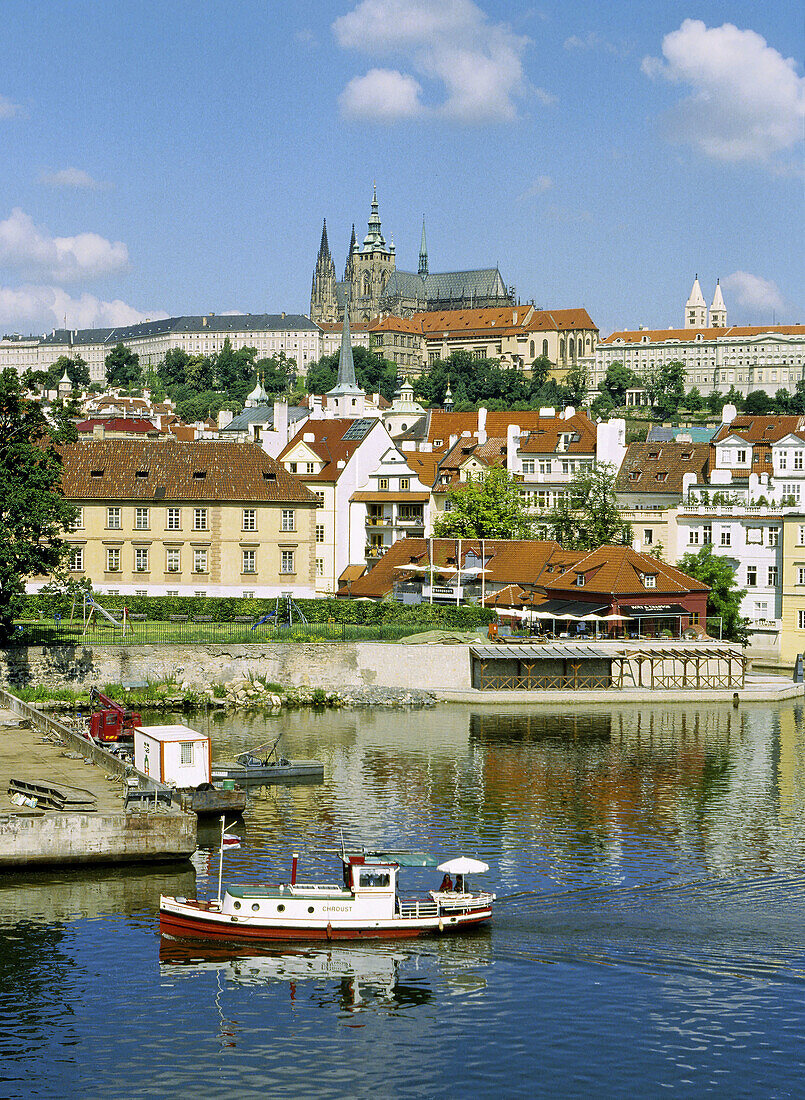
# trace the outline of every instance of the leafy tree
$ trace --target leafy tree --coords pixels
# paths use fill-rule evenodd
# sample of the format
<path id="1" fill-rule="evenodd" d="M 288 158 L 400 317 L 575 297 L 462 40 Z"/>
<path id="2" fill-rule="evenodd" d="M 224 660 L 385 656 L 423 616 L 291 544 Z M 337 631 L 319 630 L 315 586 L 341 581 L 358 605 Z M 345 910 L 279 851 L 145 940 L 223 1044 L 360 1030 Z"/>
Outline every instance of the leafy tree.
<path id="1" fill-rule="evenodd" d="M 612 398 L 609 393 L 602 392 L 591 402 L 591 411 L 596 417 L 601 418 L 607 417 L 614 410 L 614 403 Z"/>
<path id="2" fill-rule="evenodd" d="M 686 408 L 691 411 L 697 411 L 701 409 L 704 402 L 701 394 L 698 388 L 694 386 L 686 395 L 684 402 Z"/>
<path id="3" fill-rule="evenodd" d="M 795 391 L 790 400 L 790 410 L 792 414 L 800 415 L 805 414 L 805 379 L 801 379 L 796 382 Z"/>
<path id="4" fill-rule="evenodd" d="M 63 498 L 61 487 L 62 458 L 54 444 L 74 441 L 76 437 L 74 425 L 61 419 L 54 428 L 48 424 L 38 403 L 26 397 L 16 371 L 7 368 L 0 375 L 0 640 L 8 641 L 13 632 L 13 618 L 18 614 L 25 592 L 25 577 L 49 573 L 57 567 L 67 548 L 60 532 L 75 518 L 76 509 Z"/>
<path id="5" fill-rule="evenodd" d="M 186 385 L 197 393 L 213 389 L 215 369 L 213 361 L 209 357 L 199 354 L 188 357 L 185 370 Z"/>
<path id="6" fill-rule="evenodd" d="M 517 481 L 503 468 L 493 468 L 482 478 L 474 478 L 449 490 L 447 497 L 451 509 L 437 519 L 434 528 L 434 537 L 509 539 L 526 539 L 531 537 L 532 522 L 526 511 Z"/>
<path id="7" fill-rule="evenodd" d="M 91 381 L 88 367 L 86 361 L 77 353 L 74 357 L 61 356 L 52 364 L 47 373 L 47 388 L 52 389 L 56 387 L 66 371 L 74 389 L 81 389 L 89 387 Z"/>
<path id="8" fill-rule="evenodd" d="M 640 380 L 633 370 L 619 361 L 614 361 L 608 366 L 605 377 L 599 385 L 601 391 L 608 394 L 616 408 L 626 405 L 626 391 L 640 386 Z"/>
<path id="9" fill-rule="evenodd" d="M 575 406 L 583 405 L 589 386 L 589 371 L 583 364 L 579 363 L 570 368 L 565 375 L 562 384 L 568 395 L 570 403 Z"/>
<path id="10" fill-rule="evenodd" d="M 120 387 L 138 384 L 142 383 L 142 372 L 139 361 L 139 355 L 128 348 L 121 342 L 116 345 L 105 358 L 106 374 L 107 381 L 111 385 Z"/>
<path id="11" fill-rule="evenodd" d="M 734 404 L 738 411 L 743 411 L 745 400 L 741 392 L 736 389 L 734 385 L 732 385 L 726 396 L 725 404 Z"/>
<path id="12" fill-rule="evenodd" d="M 707 599 L 707 613 L 709 617 L 721 617 L 723 636 L 730 640 L 743 642 L 747 639 L 746 621 L 741 614 L 740 605 L 747 592 L 735 587 L 735 569 L 726 558 L 714 553 L 712 544 L 708 544 L 701 547 L 697 553 L 686 553 L 676 565 L 680 570 L 710 587 L 711 591 Z"/>
<path id="13" fill-rule="evenodd" d="M 538 392 L 544 385 L 547 381 L 552 367 L 551 361 L 547 356 L 543 355 L 534 359 L 531 368 L 531 388 L 534 393 Z"/>
<path id="14" fill-rule="evenodd" d="M 774 404 L 777 412 L 781 414 L 787 414 L 791 412 L 791 406 L 792 396 L 787 389 L 781 388 L 776 393 L 774 399 Z"/>
<path id="15" fill-rule="evenodd" d="M 717 391 L 713 391 L 706 397 L 706 404 L 710 413 L 716 415 L 720 415 L 727 400 L 725 396 Z"/>
<path id="16" fill-rule="evenodd" d="M 566 550 L 582 550 L 595 549 L 604 544 L 630 544 L 632 540 L 631 526 L 624 521 L 617 503 L 615 493 L 615 483 L 617 472 L 613 466 L 602 463 L 588 466 L 576 473 L 569 485 L 566 494 L 558 500 L 553 510 L 545 517 L 553 538 Z"/>
<path id="17" fill-rule="evenodd" d="M 683 403 L 685 394 L 684 384 L 686 376 L 684 364 L 678 360 L 665 364 L 659 364 L 653 367 L 649 367 L 641 378 L 656 415 L 666 418 L 674 414 Z"/>
<path id="18" fill-rule="evenodd" d="M 750 415 L 767 415 L 773 412 L 775 408 L 774 403 L 767 393 L 762 390 L 756 390 L 747 395 L 744 402 L 744 412 Z"/>
<path id="19" fill-rule="evenodd" d="M 190 356 L 182 349 L 175 348 L 167 351 L 162 361 L 157 368 L 158 375 L 166 390 L 170 390 L 172 387 L 185 384 L 187 380 L 187 364 Z"/>

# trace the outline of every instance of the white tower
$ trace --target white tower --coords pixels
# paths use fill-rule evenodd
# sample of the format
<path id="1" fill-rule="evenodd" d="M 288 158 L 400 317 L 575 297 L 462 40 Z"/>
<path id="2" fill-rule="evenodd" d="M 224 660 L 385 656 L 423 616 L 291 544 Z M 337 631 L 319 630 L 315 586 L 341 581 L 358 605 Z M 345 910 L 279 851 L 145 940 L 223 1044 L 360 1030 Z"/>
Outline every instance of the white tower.
<path id="1" fill-rule="evenodd" d="M 710 308 L 710 327 L 717 328 L 727 328 L 727 313 L 720 286 L 720 281 L 717 282 L 712 304 Z"/>
<path id="2" fill-rule="evenodd" d="M 698 279 L 697 274 L 690 295 L 685 305 L 684 322 L 683 327 L 687 329 L 707 327 L 707 308 Z"/>

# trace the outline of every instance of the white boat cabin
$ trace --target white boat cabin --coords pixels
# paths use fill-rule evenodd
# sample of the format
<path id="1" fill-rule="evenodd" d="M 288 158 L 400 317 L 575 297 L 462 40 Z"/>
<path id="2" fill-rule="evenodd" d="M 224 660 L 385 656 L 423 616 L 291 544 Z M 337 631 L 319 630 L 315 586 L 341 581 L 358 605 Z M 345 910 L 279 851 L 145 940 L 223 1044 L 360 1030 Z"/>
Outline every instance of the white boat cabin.
<path id="1" fill-rule="evenodd" d="M 187 788 L 210 782 L 211 755 L 210 738 L 182 724 L 172 724 L 134 728 L 134 752 L 135 766 L 138 770 L 162 783 L 179 788 Z"/>

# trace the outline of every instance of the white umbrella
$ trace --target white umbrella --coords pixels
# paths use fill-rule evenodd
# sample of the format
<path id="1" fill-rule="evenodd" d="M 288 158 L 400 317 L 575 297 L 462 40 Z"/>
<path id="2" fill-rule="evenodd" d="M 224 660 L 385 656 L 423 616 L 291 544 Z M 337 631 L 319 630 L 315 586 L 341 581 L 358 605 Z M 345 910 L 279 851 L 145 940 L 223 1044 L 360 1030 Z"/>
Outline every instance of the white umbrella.
<path id="1" fill-rule="evenodd" d="M 601 621 L 623 621 L 630 620 L 633 618 L 630 616 L 613 613 L 611 614 L 603 617 Z"/>
<path id="2" fill-rule="evenodd" d="M 460 856 L 449 860 L 439 865 L 437 869 L 448 874 L 462 875 L 485 872 L 489 870 L 489 866 L 482 862 L 468 857 Z"/>

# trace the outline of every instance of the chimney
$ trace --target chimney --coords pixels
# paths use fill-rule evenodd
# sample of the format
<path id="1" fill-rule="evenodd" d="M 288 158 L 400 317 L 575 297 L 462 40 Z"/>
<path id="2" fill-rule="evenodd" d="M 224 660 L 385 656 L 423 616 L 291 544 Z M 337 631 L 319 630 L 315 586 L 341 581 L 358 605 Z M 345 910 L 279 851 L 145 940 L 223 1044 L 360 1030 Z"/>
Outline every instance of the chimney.
<path id="1" fill-rule="evenodd" d="M 486 425 L 487 415 L 487 409 L 484 407 L 479 407 L 478 412 L 478 429 L 477 433 L 479 442 L 482 445 L 486 443 L 487 439 Z"/>
<path id="2" fill-rule="evenodd" d="M 510 473 L 521 473 L 521 463 L 517 454 L 521 432 L 520 426 L 510 423 L 507 427 L 507 466 Z"/>
<path id="3" fill-rule="evenodd" d="M 737 415 L 737 407 L 733 404 L 725 404 L 722 410 L 722 424 L 729 424 L 734 420 Z"/>
<path id="4" fill-rule="evenodd" d="M 105 439 L 105 425 L 102 423 L 98 423 L 93 426 L 93 439 Z"/>
<path id="5" fill-rule="evenodd" d="M 288 433 L 288 403 L 286 399 L 275 400 L 273 407 L 273 428 L 274 432 L 280 433 L 281 437 L 287 441 Z"/>

